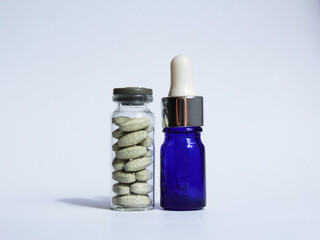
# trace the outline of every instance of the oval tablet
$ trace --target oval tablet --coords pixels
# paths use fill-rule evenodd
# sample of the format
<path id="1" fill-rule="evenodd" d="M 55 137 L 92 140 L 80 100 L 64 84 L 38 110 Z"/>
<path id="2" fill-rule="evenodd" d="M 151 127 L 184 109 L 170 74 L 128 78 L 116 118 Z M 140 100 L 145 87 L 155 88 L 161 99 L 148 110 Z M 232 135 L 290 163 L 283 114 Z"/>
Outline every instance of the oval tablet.
<path id="1" fill-rule="evenodd" d="M 153 152 L 152 150 L 148 149 L 146 154 L 143 156 L 147 157 L 151 157 Z"/>
<path id="2" fill-rule="evenodd" d="M 112 173 L 112 178 L 116 181 L 120 182 L 121 183 L 131 183 L 135 182 L 136 179 L 134 174 L 132 173 L 130 173 L 122 171 L 116 171 Z"/>
<path id="3" fill-rule="evenodd" d="M 149 126 L 150 122 L 151 121 L 147 118 L 134 118 L 120 124 L 119 127 L 120 131 L 129 132 L 134 131 L 141 130 Z"/>
<path id="4" fill-rule="evenodd" d="M 112 161 L 112 165 L 115 171 L 118 171 L 123 169 L 125 164 L 125 162 L 126 164 L 128 160 L 114 158 L 113 163 Z"/>
<path id="5" fill-rule="evenodd" d="M 117 202 L 116 204 L 128 207 L 141 207 L 148 206 L 151 204 L 151 200 L 149 196 L 145 195 L 127 195 L 123 196 L 119 196 L 116 201 Z"/>
<path id="6" fill-rule="evenodd" d="M 115 153 L 116 157 L 116 158 L 121 159 L 128 159 L 137 158 L 142 156 L 146 154 L 147 152 L 147 148 L 143 146 L 133 146 L 129 147 L 123 148 L 118 151 Z"/>
<path id="7" fill-rule="evenodd" d="M 118 116 L 120 117 L 116 117 L 112 118 L 112 123 L 116 124 L 114 125 L 119 125 L 129 120 L 131 118 L 124 116 Z"/>
<path id="8" fill-rule="evenodd" d="M 130 187 L 130 191 L 137 194 L 147 194 L 151 192 L 152 192 L 152 185 L 148 184 L 150 183 L 142 182 L 135 182 L 137 183 L 133 183 Z"/>
<path id="9" fill-rule="evenodd" d="M 130 133 L 127 134 L 120 138 L 118 142 L 118 146 L 121 147 L 125 147 L 135 145 L 140 143 L 145 140 L 148 136 L 148 132 L 145 130 L 141 130 L 143 131 L 138 131 Z"/>
<path id="10" fill-rule="evenodd" d="M 142 157 L 140 158 L 134 159 L 127 162 L 124 166 L 125 171 L 127 171 L 132 172 L 141 170 L 152 164 L 152 158 L 150 157 Z"/>
<path id="11" fill-rule="evenodd" d="M 125 135 L 125 132 L 123 132 L 118 129 L 116 129 L 116 130 L 112 132 L 113 139 L 114 138 L 118 139 Z"/>
<path id="12" fill-rule="evenodd" d="M 152 172 L 150 170 L 146 169 L 136 172 L 135 177 L 136 175 L 136 180 L 139 181 L 147 181 L 151 179 L 152 177 Z"/>
<path id="13" fill-rule="evenodd" d="M 118 200 L 120 196 L 115 196 L 113 197 L 112 198 L 112 203 L 116 205 L 119 205 Z"/>
<path id="14" fill-rule="evenodd" d="M 153 139 L 152 138 L 148 136 L 145 140 L 140 143 L 139 145 L 147 147 L 149 147 L 153 145 Z"/>
<path id="15" fill-rule="evenodd" d="M 120 148 L 118 144 L 119 143 L 116 143 L 112 145 L 112 149 L 113 151 L 117 151 L 121 149 Z"/>
<path id="16" fill-rule="evenodd" d="M 153 125 L 151 124 L 146 128 L 145 129 L 149 134 L 153 129 Z"/>
<path id="17" fill-rule="evenodd" d="M 118 195 L 126 195 L 130 193 L 130 186 L 125 184 L 119 183 L 115 184 L 113 186 L 113 192 L 117 194 Z"/>

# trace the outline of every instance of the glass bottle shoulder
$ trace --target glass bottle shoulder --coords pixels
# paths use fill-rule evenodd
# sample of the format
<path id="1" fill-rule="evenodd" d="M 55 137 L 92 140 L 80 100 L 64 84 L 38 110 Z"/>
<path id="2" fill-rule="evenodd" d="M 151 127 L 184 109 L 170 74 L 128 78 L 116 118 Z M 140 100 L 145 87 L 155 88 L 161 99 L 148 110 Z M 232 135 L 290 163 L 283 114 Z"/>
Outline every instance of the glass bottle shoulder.
<path id="1" fill-rule="evenodd" d="M 162 145 L 162 149 L 171 149 L 173 148 L 177 150 L 181 148 L 192 149 L 197 149 L 204 150 L 204 146 L 201 140 L 201 134 L 202 128 L 200 127 L 181 127 L 177 128 L 164 128 L 163 132 L 165 133 L 165 137 L 164 142 Z"/>

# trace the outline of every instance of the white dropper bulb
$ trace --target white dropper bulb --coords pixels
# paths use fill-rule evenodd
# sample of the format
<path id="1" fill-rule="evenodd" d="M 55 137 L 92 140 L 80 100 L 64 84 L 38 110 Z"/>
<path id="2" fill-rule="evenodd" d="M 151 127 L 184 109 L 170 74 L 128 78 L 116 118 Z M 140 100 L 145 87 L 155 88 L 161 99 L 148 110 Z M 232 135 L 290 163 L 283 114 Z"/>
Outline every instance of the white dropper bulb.
<path id="1" fill-rule="evenodd" d="M 177 55 L 179 56 L 174 57 L 171 62 L 171 85 L 169 93 L 169 97 L 184 96 L 194 96 L 196 95 L 193 84 L 193 72 L 192 61 L 187 56 L 181 55 Z"/>

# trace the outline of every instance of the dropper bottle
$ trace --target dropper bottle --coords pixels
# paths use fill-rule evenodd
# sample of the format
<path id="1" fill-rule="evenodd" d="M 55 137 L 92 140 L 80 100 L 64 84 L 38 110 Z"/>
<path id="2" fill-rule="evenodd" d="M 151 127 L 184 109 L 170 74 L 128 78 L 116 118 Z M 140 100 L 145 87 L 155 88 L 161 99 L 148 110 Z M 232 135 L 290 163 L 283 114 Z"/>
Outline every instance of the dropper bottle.
<path id="1" fill-rule="evenodd" d="M 183 55 L 177 55 L 171 62 L 171 85 L 168 97 L 162 98 L 163 120 L 163 131 L 165 134 L 164 142 L 161 148 L 161 207 L 167 210 L 198 210 L 203 209 L 206 205 L 205 159 L 205 149 L 200 137 L 202 131 L 203 121 L 203 97 L 196 95 L 193 84 L 193 76 L 192 63 L 190 59 Z"/>

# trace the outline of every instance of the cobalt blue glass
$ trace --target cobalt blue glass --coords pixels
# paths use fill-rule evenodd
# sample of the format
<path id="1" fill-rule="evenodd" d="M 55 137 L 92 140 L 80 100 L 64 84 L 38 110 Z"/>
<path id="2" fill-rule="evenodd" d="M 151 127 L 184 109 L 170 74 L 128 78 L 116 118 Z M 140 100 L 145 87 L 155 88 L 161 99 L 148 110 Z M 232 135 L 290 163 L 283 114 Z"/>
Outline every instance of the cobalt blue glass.
<path id="1" fill-rule="evenodd" d="M 179 210 L 183 211 L 188 210 L 199 210 L 204 208 L 206 204 L 206 193 L 205 170 L 205 150 L 200 135 L 202 131 L 202 127 L 174 127 L 170 128 L 164 128 L 163 131 L 165 134 L 165 139 L 161 149 L 161 207 L 167 210 Z"/>

